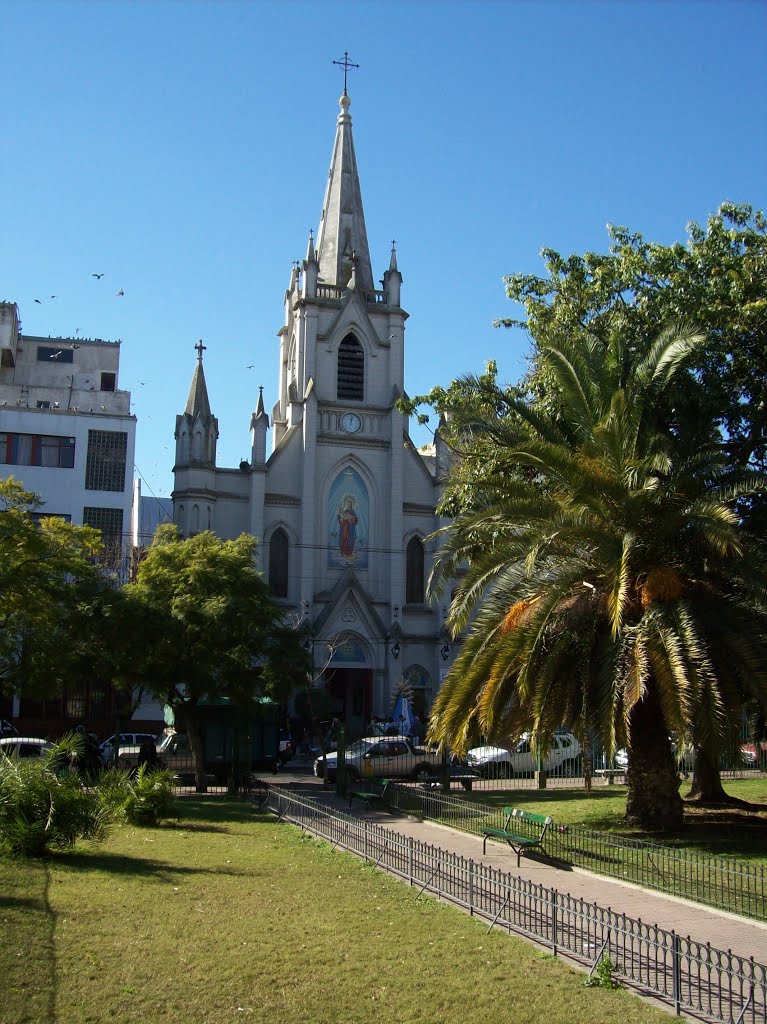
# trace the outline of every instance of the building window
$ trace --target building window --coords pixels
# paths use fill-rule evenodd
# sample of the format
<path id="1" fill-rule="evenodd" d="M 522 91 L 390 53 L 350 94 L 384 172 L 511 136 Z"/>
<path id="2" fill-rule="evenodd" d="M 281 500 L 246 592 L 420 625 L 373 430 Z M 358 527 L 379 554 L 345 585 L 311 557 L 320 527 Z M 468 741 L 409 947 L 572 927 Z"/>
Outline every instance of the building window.
<path id="1" fill-rule="evenodd" d="M 37 351 L 37 360 L 46 362 L 51 361 L 58 363 L 62 363 L 73 364 L 73 348 L 62 348 L 42 346 L 38 346 Z"/>
<path id="2" fill-rule="evenodd" d="M 337 373 L 337 399 L 364 400 L 364 352 L 358 340 L 351 334 L 345 337 L 339 347 Z"/>
<path id="3" fill-rule="evenodd" d="M 413 537 L 408 543 L 406 551 L 406 604 L 422 604 L 424 600 L 424 547 L 419 537 Z"/>
<path id="4" fill-rule="evenodd" d="M 112 372 L 101 372 L 101 381 L 100 390 L 105 391 L 114 392 L 116 385 L 116 374 Z"/>
<path id="5" fill-rule="evenodd" d="M 60 519 L 65 522 L 71 522 L 71 515 L 69 514 L 54 513 L 48 512 L 33 512 L 29 514 L 33 522 L 40 523 L 41 520 L 51 518 Z"/>
<path id="6" fill-rule="evenodd" d="M 85 480 L 85 489 L 104 491 L 124 491 L 127 451 L 127 432 L 89 430 Z"/>
<path id="7" fill-rule="evenodd" d="M 83 511 L 83 524 L 100 530 L 105 538 L 113 539 L 122 536 L 123 518 L 123 510 L 119 508 L 85 507 Z"/>
<path id="8" fill-rule="evenodd" d="M 289 540 L 287 534 L 282 528 L 278 528 L 271 536 L 269 544 L 269 584 L 275 597 L 288 598 L 289 568 Z"/>
<path id="9" fill-rule="evenodd" d="M 50 467 L 55 468 L 74 468 L 75 439 L 71 437 L 10 433 L 12 432 L 0 432 L 0 464 Z"/>
<path id="10" fill-rule="evenodd" d="M 103 550 L 99 557 L 99 563 L 111 570 L 120 571 L 123 565 L 123 548 L 122 541 L 123 519 L 123 510 L 118 508 L 92 507 L 84 507 L 83 512 L 83 525 L 90 526 L 102 532 Z"/>

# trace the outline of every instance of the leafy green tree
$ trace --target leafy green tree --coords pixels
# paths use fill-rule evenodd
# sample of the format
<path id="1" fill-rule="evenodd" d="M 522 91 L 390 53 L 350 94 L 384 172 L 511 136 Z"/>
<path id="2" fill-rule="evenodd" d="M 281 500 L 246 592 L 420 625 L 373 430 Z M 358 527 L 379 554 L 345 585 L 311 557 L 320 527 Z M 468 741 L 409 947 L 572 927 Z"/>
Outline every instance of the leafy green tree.
<path id="1" fill-rule="evenodd" d="M 243 707 L 259 695 L 282 700 L 295 684 L 303 681 L 308 668 L 308 656 L 301 646 L 299 634 L 284 622 L 284 611 L 274 600 L 255 564 L 256 539 L 247 535 L 226 542 L 207 531 L 185 540 L 178 537 L 175 527 L 168 525 L 160 527 L 138 570 L 136 582 L 126 587 L 127 600 L 146 627 L 141 650 L 141 661 L 136 681 L 172 705 L 181 728 L 188 733 L 195 758 L 198 790 L 205 789 L 204 756 L 196 708 L 206 698 L 226 697 Z"/>
<path id="2" fill-rule="evenodd" d="M 54 687 L 47 673 L 55 659 L 53 648 L 44 642 L 57 631 L 76 597 L 79 587 L 98 576 L 96 561 L 101 549 L 100 533 L 89 527 L 76 526 L 56 517 L 34 518 L 42 503 L 38 496 L 11 477 L 0 482 L 0 690 L 12 692 L 22 687 L 29 689 L 35 683 L 41 689 Z M 39 640 L 39 644 L 23 642 L 33 636 Z"/>
<path id="3" fill-rule="evenodd" d="M 630 752 L 627 811 L 629 821 L 650 830 L 678 826 L 683 812 L 669 733 L 692 733 L 713 758 L 730 744 L 734 714 L 750 697 L 767 706 L 767 563 L 763 544 L 747 533 L 733 507 L 739 499 L 767 493 L 767 478 L 755 472 L 735 476 L 720 446 L 703 447 L 691 455 L 682 454 L 674 432 L 658 420 L 657 409 L 670 402 L 685 362 L 699 356 L 706 339 L 684 330 L 634 348 L 615 330 L 603 341 L 581 336 L 537 349 L 538 368 L 556 387 L 556 409 L 495 390 L 494 399 L 504 415 L 466 416 L 461 429 L 498 450 L 497 464 L 516 466 L 516 473 L 484 472 L 472 505 L 448 525 L 429 585 L 434 592 L 460 576 L 447 621 L 455 635 L 468 630 L 463 646 L 438 695 L 431 718 L 430 739 L 464 751 L 477 727 L 493 739 L 514 736 L 530 726 L 536 744 L 544 749 L 555 728 L 564 723 L 582 735 L 589 726 L 597 731 L 609 753 L 627 740 Z M 461 386 L 479 397 L 469 410 L 483 406 L 493 385 L 466 378 Z"/>
<path id="4" fill-rule="evenodd" d="M 764 468 L 767 457 L 767 404 L 763 387 L 767 376 L 767 219 L 748 205 L 724 203 L 703 228 L 694 221 L 687 225 L 688 242 L 664 245 L 647 241 L 641 234 L 608 224 L 611 245 L 607 254 L 593 253 L 565 257 L 552 249 L 543 249 L 547 275 L 514 274 L 505 278 L 508 297 L 524 305 L 524 319 L 506 318 L 497 322 L 506 327 L 522 327 L 539 345 L 558 344 L 561 337 L 607 348 L 614 333 L 620 331 L 627 356 L 644 352 L 648 340 L 656 337 L 669 324 L 684 320 L 695 324 L 708 340 L 691 362 L 684 390 L 676 390 L 665 416 L 693 446 L 699 439 L 717 439 L 734 465 Z M 556 385 L 534 358 L 526 386 L 556 404 Z"/>

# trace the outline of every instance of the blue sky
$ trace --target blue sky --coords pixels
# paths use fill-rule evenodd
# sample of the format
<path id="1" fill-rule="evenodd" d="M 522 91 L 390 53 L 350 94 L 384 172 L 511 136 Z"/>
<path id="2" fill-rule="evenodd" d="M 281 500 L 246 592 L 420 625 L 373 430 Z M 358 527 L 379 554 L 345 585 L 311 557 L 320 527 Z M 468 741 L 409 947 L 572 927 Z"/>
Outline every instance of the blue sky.
<path id="1" fill-rule="evenodd" d="M 234 466 L 249 453 L 249 419 L 262 383 L 267 410 L 276 400 L 279 330 L 292 260 L 303 257 L 309 228 L 317 229 L 343 79 L 332 63 L 347 50 L 361 70 L 350 73 L 351 112 L 375 279 L 386 269 L 391 238 L 397 239 L 407 324 L 406 385 L 412 395 L 497 359 L 502 379 L 515 382 L 523 371 L 525 337 L 493 328 L 493 320 L 516 311 L 503 292 L 503 274 L 542 271 L 541 246 L 572 252 L 607 248 L 606 222 L 625 225 L 663 243 L 684 238 L 688 220 L 703 220 L 725 199 L 767 208 L 767 4 L 759 2 L 683 3 L 336 3 L 75 3 L 2 3 L 4 51 L 0 64 L 3 158 L 0 162 L 0 298 L 18 302 L 25 333 L 122 339 L 120 387 L 131 390 L 138 422 L 136 462 L 147 494 L 168 495 L 172 489 L 173 429 L 188 394 L 198 337 L 203 339 L 210 400 L 220 425 L 219 464 Z"/>

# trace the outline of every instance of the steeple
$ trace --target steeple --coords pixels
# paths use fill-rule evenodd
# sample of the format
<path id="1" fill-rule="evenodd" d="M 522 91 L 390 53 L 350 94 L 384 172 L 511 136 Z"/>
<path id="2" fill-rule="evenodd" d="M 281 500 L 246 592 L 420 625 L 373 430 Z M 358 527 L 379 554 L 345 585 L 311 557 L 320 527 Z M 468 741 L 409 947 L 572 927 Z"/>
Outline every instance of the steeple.
<path id="1" fill-rule="evenodd" d="M 335 140 L 317 240 L 316 252 L 320 270 L 320 282 L 344 288 L 348 284 L 352 270 L 351 255 L 356 254 L 355 277 L 357 288 L 372 291 L 374 287 L 352 131 L 352 123 L 349 111 L 351 100 L 345 90 L 339 101 L 341 111 L 338 116 Z"/>
<path id="2" fill-rule="evenodd" d="M 202 363 L 202 353 L 206 349 L 201 340 L 194 346 L 197 351 L 197 364 L 195 368 L 184 413 L 176 418 L 176 466 L 200 465 L 215 466 L 216 456 L 216 443 L 219 435 L 217 418 L 212 416 Z"/>
<path id="3" fill-rule="evenodd" d="M 303 291 L 302 293 L 304 298 L 315 298 L 317 293 L 317 284 L 319 273 L 319 266 L 314 246 L 313 232 L 310 230 L 306 256 L 303 262 Z"/>
<path id="4" fill-rule="evenodd" d="M 195 347 L 198 353 L 198 359 L 193 376 L 185 409 L 185 414 L 195 417 L 200 416 L 206 421 L 211 418 L 211 412 L 202 362 L 202 353 L 206 348 L 201 339 Z"/>
<path id="5" fill-rule="evenodd" d="M 266 459 L 266 435 L 269 428 L 269 418 L 265 411 L 263 396 L 263 386 L 260 386 L 257 407 L 251 418 L 252 465 L 262 465 Z"/>
<path id="6" fill-rule="evenodd" d="M 384 273 L 384 277 L 382 283 L 387 296 L 387 301 L 390 306 L 400 306 L 400 293 L 402 281 L 402 276 L 398 269 L 396 247 L 396 243 L 393 239 L 389 269 Z"/>

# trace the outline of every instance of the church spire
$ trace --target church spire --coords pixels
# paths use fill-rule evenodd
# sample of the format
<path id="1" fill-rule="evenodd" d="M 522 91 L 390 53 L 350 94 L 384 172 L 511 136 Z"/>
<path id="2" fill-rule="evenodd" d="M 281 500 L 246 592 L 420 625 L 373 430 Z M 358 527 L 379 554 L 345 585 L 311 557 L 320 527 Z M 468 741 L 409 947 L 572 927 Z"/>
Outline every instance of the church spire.
<path id="1" fill-rule="evenodd" d="M 193 417 L 201 416 L 206 420 L 211 419 L 211 412 L 202 362 L 202 353 L 207 348 L 200 339 L 195 348 L 198 353 L 198 357 L 184 413 Z"/>
<path id="2" fill-rule="evenodd" d="M 202 353 L 206 348 L 201 339 L 195 346 L 197 353 L 197 361 L 184 413 L 176 417 L 176 467 L 201 466 L 215 467 L 216 459 L 216 444 L 218 437 L 218 421 L 212 414 L 209 401 L 202 362 Z"/>
<path id="3" fill-rule="evenodd" d="M 316 251 L 322 283 L 343 287 L 348 284 L 352 270 L 352 253 L 356 255 L 355 273 L 356 287 L 372 291 L 374 287 L 352 131 L 352 124 L 349 109 L 351 102 L 345 90 L 339 101 L 341 111 L 338 116 L 334 146 L 317 239 Z"/>

